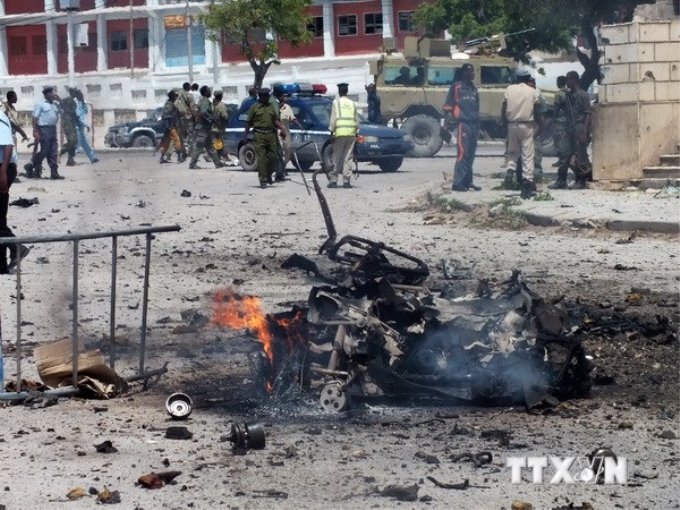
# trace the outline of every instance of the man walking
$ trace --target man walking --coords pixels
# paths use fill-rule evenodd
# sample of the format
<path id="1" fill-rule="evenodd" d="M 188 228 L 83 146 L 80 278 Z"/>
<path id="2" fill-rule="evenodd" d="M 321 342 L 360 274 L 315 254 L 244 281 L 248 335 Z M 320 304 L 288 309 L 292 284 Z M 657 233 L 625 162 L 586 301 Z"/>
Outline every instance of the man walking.
<path id="1" fill-rule="evenodd" d="M 291 124 L 295 124 L 298 129 L 304 130 L 303 126 L 300 123 L 295 116 L 291 106 L 287 103 L 287 95 L 283 92 L 279 97 L 279 106 L 280 120 L 282 127 L 280 134 L 280 143 L 282 150 L 282 159 L 283 173 L 286 173 L 285 169 L 291 158 L 291 140 L 290 142 L 291 132 L 290 130 Z"/>
<path id="2" fill-rule="evenodd" d="M 89 133 L 90 131 L 90 127 L 87 122 L 87 115 L 89 111 L 87 104 L 85 103 L 82 91 L 78 90 L 75 98 L 77 103 L 76 107 L 77 119 L 78 144 L 83 150 L 86 155 L 89 159 L 91 163 L 97 163 L 99 160 L 88 142 L 85 130 Z"/>
<path id="3" fill-rule="evenodd" d="M 337 188 L 339 174 L 342 173 L 343 179 L 343 188 L 351 188 L 352 165 L 354 157 L 354 151 L 359 122 L 356 103 L 347 97 L 348 89 L 348 83 L 337 84 L 339 97 L 332 102 L 332 109 L 329 127 L 333 135 L 333 168 L 329 176 L 329 188 Z"/>
<path id="4" fill-rule="evenodd" d="M 282 129 L 278 113 L 270 101 L 270 89 L 263 88 L 258 91 L 258 102 L 252 105 L 248 111 L 247 123 L 243 137 L 243 143 L 247 143 L 249 130 L 252 128 L 254 132 L 253 139 L 255 152 L 257 160 L 258 176 L 261 189 L 267 188 L 267 184 L 273 184 L 272 176 L 276 169 L 278 153 L 277 129 Z M 280 135 L 285 137 L 285 132 Z"/>
<path id="5" fill-rule="evenodd" d="M 212 94 L 210 87 L 204 85 L 200 89 L 201 97 L 196 116 L 195 129 L 195 144 L 193 148 L 189 169 L 200 169 L 197 164 L 198 157 L 206 150 L 208 156 L 213 162 L 216 168 L 220 168 L 225 166 L 221 161 L 212 144 L 211 133 L 213 125 L 215 121 L 213 106 L 210 98 Z"/>
<path id="6" fill-rule="evenodd" d="M 159 163 L 164 164 L 170 163 L 172 159 L 165 156 L 168 150 L 171 142 L 178 157 L 178 162 L 181 163 L 186 159 L 184 154 L 185 152 L 179 135 L 177 130 L 181 115 L 176 105 L 178 97 L 177 91 L 171 90 L 161 112 L 161 120 L 163 124 L 164 132 L 159 148 L 161 153 Z"/>
<path id="7" fill-rule="evenodd" d="M 558 158 L 556 165 L 558 168 L 558 174 L 556 182 L 549 186 L 550 189 L 566 189 L 567 185 L 567 176 L 569 161 L 572 153 L 569 139 L 568 130 L 567 97 L 569 90 L 566 86 L 566 76 L 558 76 L 556 83 L 559 90 L 555 95 L 554 99 L 553 130 L 553 139 L 554 145 Z"/>
<path id="8" fill-rule="evenodd" d="M 473 184 L 473 165 L 475 160 L 479 127 L 479 96 L 477 88 L 474 83 L 475 71 L 473 65 L 468 62 L 462 65 L 460 79 L 452 84 L 448 92 L 443 109 L 448 117 L 457 125 L 457 158 L 454 170 L 454 174 L 452 191 L 465 192 L 469 190 L 480 191 L 481 188 Z"/>
<path id="9" fill-rule="evenodd" d="M 39 151 L 35 151 L 31 161 L 24 166 L 28 178 L 42 178 L 42 166 L 43 160 L 47 159 L 51 172 L 50 179 L 64 179 L 58 172 L 58 166 L 57 155 L 58 151 L 57 130 L 57 124 L 59 117 L 59 108 L 56 102 L 59 98 L 54 92 L 52 87 L 44 87 L 43 92 L 44 100 L 34 107 L 32 120 L 33 126 L 33 133 L 34 143 L 40 147 Z"/>
<path id="10" fill-rule="evenodd" d="M 197 106 L 191 93 L 191 84 L 186 81 L 183 85 L 176 102 L 178 109 L 181 114 L 179 128 L 179 133 L 184 151 L 184 158 L 192 155 L 193 145 L 195 141 L 194 134 L 194 118 Z"/>
<path id="11" fill-rule="evenodd" d="M 502 110 L 502 119 L 507 128 L 506 166 L 509 171 L 516 171 L 518 158 L 521 157 L 523 171 L 521 187 L 521 198 L 528 199 L 535 195 L 535 187 L 533 176 L 535 149 L 535 122 L 542 130 L 543 122 L 540 112 L 539 95 L 537 90 L 529 86 L 530 74 L 526 69 L 519 69 L 516 74 L 517 82 L 506 89 Z"/>
<path id="12" fill-rule="evenodd" d="M 17 158 L 13 140 L 12 123 L 4 113 L 0 112 L 0 237 L 15 237 L 7 222 L 7 217 L 9 201 L 9 190 L 17 175 L 17 169 L 16 164 Z M 0 274 L 7 274 L 11 268 L 15 266 L 17 262 L 17 252 L 22 258 L 28 253 L 29 249 L 23 246 L 18 250 L 16 245 L 12 245 L 8 246 L 0 243 Z M 10 261 L 8 266 L 7 257 L 7 251 L 8 247 L 10 254 Z"/>
<path id="13" fill-rule="evenodd" d="M 22 141 L 26 142 L 28 138 L 25 132 L 20 125 L 15 105 L 18 99 L 15 91 L 12 90 L 7 93 L 6 98 L 7 100 L 0 105 L 0 111 L 4 113 L 8 117 L 11 127 L 15 153 L 17 146 L 17 140 L 16 133 L 18 132 L 22 137 Z"/>
<path id="14" fill-rule="evenodd" d="M 75 98 L 78 91 L 74 88 L 69 88 L 69 97 L 61 100 L 59 105 L 61 110 L 61 124 L 62 132 L 66 140 L 61 149 L 58 155 L 68 154 L 67 166 L 75 166 L 75 152 L 78 145 L 78 136 L 77 125 L 78 121 L 77 106 Z"/>

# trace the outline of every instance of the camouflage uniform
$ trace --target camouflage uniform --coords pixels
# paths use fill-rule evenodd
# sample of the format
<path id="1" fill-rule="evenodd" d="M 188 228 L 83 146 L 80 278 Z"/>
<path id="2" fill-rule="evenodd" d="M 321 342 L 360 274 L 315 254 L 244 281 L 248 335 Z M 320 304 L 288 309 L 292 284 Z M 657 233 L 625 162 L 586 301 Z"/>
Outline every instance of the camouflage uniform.
<path id="1" fill-rule="evenodd" d="M 568 135 L 568 123 L 566 105 L 568 90 L 565 86 L 555 95 L 554 104 L 554 112 L 553 129 L 554 145 L 559 159 L 558 163 L 560 167 L 565 160 L 568 160 L 570 153 L 570 143 Z"/>
<path id="2" fill-rule="evenodd" d="M 212 127 L 211 134 L 211 144 L 215 150 L 218 156 L 222 157 L 222 149 L 218 150 L 215 146 L 217 141 L 223 138 L 224 131 L 228 124 L 229 118 L 226 104 L 220 101 L 213 103 L 213 113 L 215 122 Z"/>
<path id="3" fill-rule="evenodd" d="M 211 100 L 205 97 L 202 97 L 198 106 L 197 118 L 194 131 L 195 142 L 192 153 L 190 168 L 197 168 L 196 164 L 199 157 L 205 150 L 217 169 L 224 166 L 221 161 L 212 144 L 207 142 L 211 141 L 210 134 L 215 120 L 213 106 Z"/>
<path id="4" fill-rule="evenodd" d="M 184 157 L 184 150 L 181 139 L 177 131 L 177 128 L 181 115 L 176 105 L 176 101 L 174 102 L 169 99 L 164 104 L 161 115 L 164 127 L 164 134 L 159 147 L 161 154 L 161 163 L 169 162 L 165 155 L 170 146 L 171 141 L 178 156 L 178 162 L 182 162 Z"/>
<path id="5" fill-rule="evenodd" d="M 182 89 L 179 92 L 179 96 L 176 102 L 178 109 L 182 115 L 179 127 L 180 135 L 185 152 L 185 157 L 187 150 L 191 152 L 195 141 L 195 127 L 194 116 L 197 109 L 197 106 L 191 93 Z"/>
<path id="6" fill-rule="evenodd" d="M 68 97 L 60 101 L 61 114 L 61 126 L 62 132 L 66 140 L 60 150 L 60 155 L 68 154 L 67 166 L 71 166 L 75 165 L 74 157 L 76 149 L 78 145 L 78 136 L 77 125 L 78 117 L 76 112 L 77 106 L 75 101 L 72 97 Z"/>

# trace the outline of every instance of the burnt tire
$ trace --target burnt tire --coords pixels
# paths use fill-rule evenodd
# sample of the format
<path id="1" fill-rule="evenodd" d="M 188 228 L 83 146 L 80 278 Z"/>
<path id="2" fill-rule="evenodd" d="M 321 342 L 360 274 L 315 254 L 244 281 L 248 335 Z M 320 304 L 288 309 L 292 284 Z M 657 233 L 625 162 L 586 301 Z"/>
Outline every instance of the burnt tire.
<path id="1" fill-rule="evenodd" d="M 399 169 L 403 162 L 403 158 L 399 157 L 389 157 L 391 158 L 386 158 L 379 161 L 377 163 L 380 169 L 384 172 L 395 172 Z"/>
<path id="2" fill-rule="evenodd" d="M 132 141 L 131 146 L 137 148 L 155 148 L 155 142 L 150 136 L 146 135 L 136 135 Z"/>
<path id="3" fill-rule="evenodd" d="M 414 144 L 414 148 L 408 153 L 408 156 L 415 157 L 433 157 L 441 148 L 444 140 L 440 137 L 441 127 L 439 120 L 424 114 L 420 114 L 408 118 L 401 126 L 401 130 L 410 136 L 411 140 Z"/>
<path id="4" fill-rule="evenodd" d="M 238 152 L 238 156 L 239 162 L 244 171 L 257 171 L 257 159 L 254 148 L 254 144 L 251 142 L 247 142 L 240 147 Z"/>

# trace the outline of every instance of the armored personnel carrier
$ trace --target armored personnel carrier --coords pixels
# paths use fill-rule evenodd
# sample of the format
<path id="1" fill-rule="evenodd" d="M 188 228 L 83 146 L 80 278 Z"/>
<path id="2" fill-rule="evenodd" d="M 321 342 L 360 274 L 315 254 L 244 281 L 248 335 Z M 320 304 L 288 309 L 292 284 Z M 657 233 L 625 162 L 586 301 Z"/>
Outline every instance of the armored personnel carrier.
<path id="1" fill-rule="evenodd" d="M 451 44 L 447 40 L 407 37 L 402 57 L 382 54 L 380 58 L 370 63 L 371 69 L 381 100 L 383 122 L 395 119 L 415 144 L 409 156 L 430 157 L 439 152 L 444 140 L 451 140 L 451 133 L 443 127 L 443 105 L 450 86 L 458 77 L 458 73 L 463 64 L 470 63 L 475 67 L 475 83 L 478 87 L 480 99 L 480 128 L 490 137 L 505 137 L 501 121 L 501 109 L 506 87 L 513 82 L 516 63 L 513 59 L 501 57 L 493 51 L 472 55 L 465 53 L 451 54 Z M 466 44 L 470 46 L 481 46 L 493 38 L 485 38 L 478 43 Z M 498 41 L 503 44 L 502 36 L 495 36 Z"/>

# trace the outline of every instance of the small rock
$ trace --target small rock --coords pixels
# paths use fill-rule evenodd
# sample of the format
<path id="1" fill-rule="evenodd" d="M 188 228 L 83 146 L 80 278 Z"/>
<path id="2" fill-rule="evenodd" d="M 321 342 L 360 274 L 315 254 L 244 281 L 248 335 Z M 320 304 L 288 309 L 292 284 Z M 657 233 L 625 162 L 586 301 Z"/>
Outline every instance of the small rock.
<path id="1" fill-rule="evenodd" d="M 665 439 L 677 439 L 677 435 L 672 431 L 668 430 L 666 430 L 662 432 L 658 437 Z"/>

